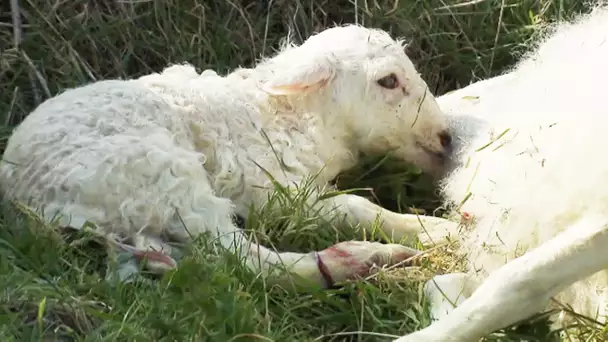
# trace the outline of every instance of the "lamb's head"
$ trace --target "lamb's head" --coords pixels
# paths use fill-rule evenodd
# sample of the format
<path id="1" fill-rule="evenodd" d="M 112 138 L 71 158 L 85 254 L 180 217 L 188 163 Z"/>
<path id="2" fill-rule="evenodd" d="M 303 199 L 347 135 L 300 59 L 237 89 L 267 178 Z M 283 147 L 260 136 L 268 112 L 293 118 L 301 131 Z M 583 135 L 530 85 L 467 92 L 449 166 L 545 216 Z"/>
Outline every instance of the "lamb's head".
<path id="1" fill-rule="evenodd" d="M 278 96 L 288 100 L 297 111 L 319 114 L 336 138 L 345 139 L 360 152 L 376 154 L 394 151 L 395 155 L 430 172 L 442 171 L 446 157 L 451 153 L 451 137 L 446 120 L 427 85 L 405 53 L 403 42 L 392 38 L 385 31 L 354 25 L 332 27 L 312 36 L 300 46 L 286 46 L 281 53 L 259 65 L 262 89 L 272 96 Z"/>

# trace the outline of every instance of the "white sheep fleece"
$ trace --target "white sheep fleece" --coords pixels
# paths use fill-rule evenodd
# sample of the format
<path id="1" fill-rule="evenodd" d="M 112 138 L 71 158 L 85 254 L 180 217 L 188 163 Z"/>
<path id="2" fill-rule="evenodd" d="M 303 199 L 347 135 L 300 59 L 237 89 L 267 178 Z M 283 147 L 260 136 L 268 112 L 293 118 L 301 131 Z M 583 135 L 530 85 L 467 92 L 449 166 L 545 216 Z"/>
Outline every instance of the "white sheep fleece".
<path id="1" fill-rule="evenodd" d="M 605 84 L 608 77 L 608 10 L 605 2 L 600 2 L 590 14 L 582 15 L 573 22 L 557 24 L 532 52 L 506 74 L 476 83 L 438 98 L 439 105 L 451 118 L 458 166 L 443 182 L 442 190 L 449 203 L 458 204 L 471 194 L 460 210 L 471 214 L 476 219 L 470 228 L 454 236 L 460 243 L 459 252 L 468 256 L 468 271 L 472 278 L 457 274 L 439 276 L 434 279 L 452 298 L 459 306 L 455 310 L 439 294 L 431 281 L 426 286 L 437 321 L 427 328 L 395 341 L 475 341 L 490 333 L 547 308 L 551 296 L 583 315 L 605 322 L 608 308 L 608 159 L 604 158 L 608 131 L 608 110 Z M 506 130 L 510 130 L 486 148 L 476 152 Z"/>
<path id="2" fill-rule="evenodd" d="M 275 57 L 262 60 L 255 68 L 238 70 L 226 78 L 209 71 L 199 75 L 191 64 L 173 65 L 158 73 L 131 80 L 105 80 L 67 90 L 39 105 L 12 133 L 0 167 L 0 183 L 7 198 L 28 202 L 34 208 L 43 209 L 48 218 L 61 214 L 63 225 L 79 227 L 87 220 L 99 226 L 99 232 L 133 239 L 139 249 L 170 248 L 159 239 L 185 241 L 205 231 L 215 234 L 226 249 L 237 245 L 252 269 L 266 271 L 281 261 L 294 264 L 293 272 L 321 284 L 328 279 L 320 270 L 319 259 L 327 266 L 329 275 L 336 281 L 367 271 L 373 262 L 382 265 L 403 260 L 416 252 L 401 245 L 364 242 L 346 242 L 318 253 L 277 253 L 257 245 L 244 242 L 242 231 L 233 224 L 233 213 L 246 217 L 250 205 L 257 207 L 264 205 L 273 186 L 260 165 L 286 187 L 315 175 L 320 190 L 338 174 L 357 163 L 360 152 L 380 153 L 395 149 L 397 155 L 430 171 L 440 171 L 443 164 L 440 155 L 449 150 L 446 120 L 424 82 L 403 50 L 403 42 L 390 37 L 386 32 L 354 25 L 332 27 L 311 37 L 301 45 L 285 44 Z M 379 214 L 384 221 L 387 235 L 399 238 L 418 234 L 420 226 L 417 217 L 389 212 L 358 196 L 342 195 L 318 203 L 327 214 L 336 206 L 350 223 L 369 228 Z M 383 88 L 376 81 L 393 73 L 399 82 L 394 89 Z M 450 227 L 451 223 L 430 216 L 426 224 Z"/>

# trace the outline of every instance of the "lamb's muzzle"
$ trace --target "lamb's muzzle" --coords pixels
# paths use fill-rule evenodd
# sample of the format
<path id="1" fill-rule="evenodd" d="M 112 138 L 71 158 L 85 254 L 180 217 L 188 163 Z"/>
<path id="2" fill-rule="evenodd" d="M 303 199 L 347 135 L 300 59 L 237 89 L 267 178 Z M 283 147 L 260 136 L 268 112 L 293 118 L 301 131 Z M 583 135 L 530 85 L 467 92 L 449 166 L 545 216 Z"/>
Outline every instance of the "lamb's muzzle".
<path id="1" fill-rule="evenodd" d="M 441 145 L 444 149 L 443 155 L 451 155 L 451 154 L 453 150 L 452 139 L 451 133 L 446 130 L 439 133 L 439 140 Z"/>
<path id="2" fill-rule="evenodd" d="M 452 156 L 453 149 L 451 133 L 447 130 L 443 130 L 438 134 L 438 138 L 439 144 L 441 148 L 436 150 L 425 145 L 417 141 L 417 146 L 422 149 L 430 155 L 436 157 L 439 164 L 442 164 Z"/>

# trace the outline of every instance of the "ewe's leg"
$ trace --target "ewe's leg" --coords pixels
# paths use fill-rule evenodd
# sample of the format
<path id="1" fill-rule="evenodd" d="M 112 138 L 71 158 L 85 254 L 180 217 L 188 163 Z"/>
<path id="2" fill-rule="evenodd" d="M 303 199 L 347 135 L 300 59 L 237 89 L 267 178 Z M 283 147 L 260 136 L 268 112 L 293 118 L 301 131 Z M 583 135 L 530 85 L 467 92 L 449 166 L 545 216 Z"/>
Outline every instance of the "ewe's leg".
<path id="1" fill-rule="evenodd" d="M 551 240 L 522 256 L 510 262 L 490 275 L 484 283 L 463 303 L 445 317 L 422 330 L 395 340 L 394 342 L 475 341 L 497 330 L 517 322 L 543 310 L 548 304 L 550 298 L 568 286 L 605 268 L 608 263 L 608 218 L 585 218 Z"/>
<path id="2" fill-rule="evenodd" d="M 464 302 L 475 290 L 479 285 L 471 275 L 464 273 L 453 273 L 435 276 L 425 284 L 424 289 L 425 296 L 430 303 L 431 309 L 431 319 L 435 321 L 443 318 Z"/>
<path id="3" fill-rule="evenodd" d="M 400 214 L 385 209 L 360 196 L 347 194 L 342 194 L 322 201 L 323 205 L 326 206 L 328 211 L 335 207 L 338 213 L 345 215 L 346 221 L 352 225 L 359 225 L 365 229 L 370 229 L 376 220 L 380 220 L 382 231 L 392 240 L 397 242 L 403 239 L 407 241 L 412 241 L 418 236 L 424 244 L 441 242 L 447 236 L 457 234 L 458 224 L 442 218 L 411 214 Z"/>

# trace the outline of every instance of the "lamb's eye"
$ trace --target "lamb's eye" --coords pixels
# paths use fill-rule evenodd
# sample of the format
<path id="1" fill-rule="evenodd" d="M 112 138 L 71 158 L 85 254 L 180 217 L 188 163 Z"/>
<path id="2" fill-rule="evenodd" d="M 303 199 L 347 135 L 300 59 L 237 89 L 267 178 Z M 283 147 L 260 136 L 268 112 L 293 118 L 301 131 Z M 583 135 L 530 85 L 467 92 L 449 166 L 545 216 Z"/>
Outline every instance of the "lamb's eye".
<path id="1" fill-rule="evenodd" d="M 396 75 L 392 73 L 393 74 L 391 74 L 380 79 L 376 82 L 382 87 L 388 89 L 394 89 L 398 87 L 399 87 L 399 82 Z"/>

